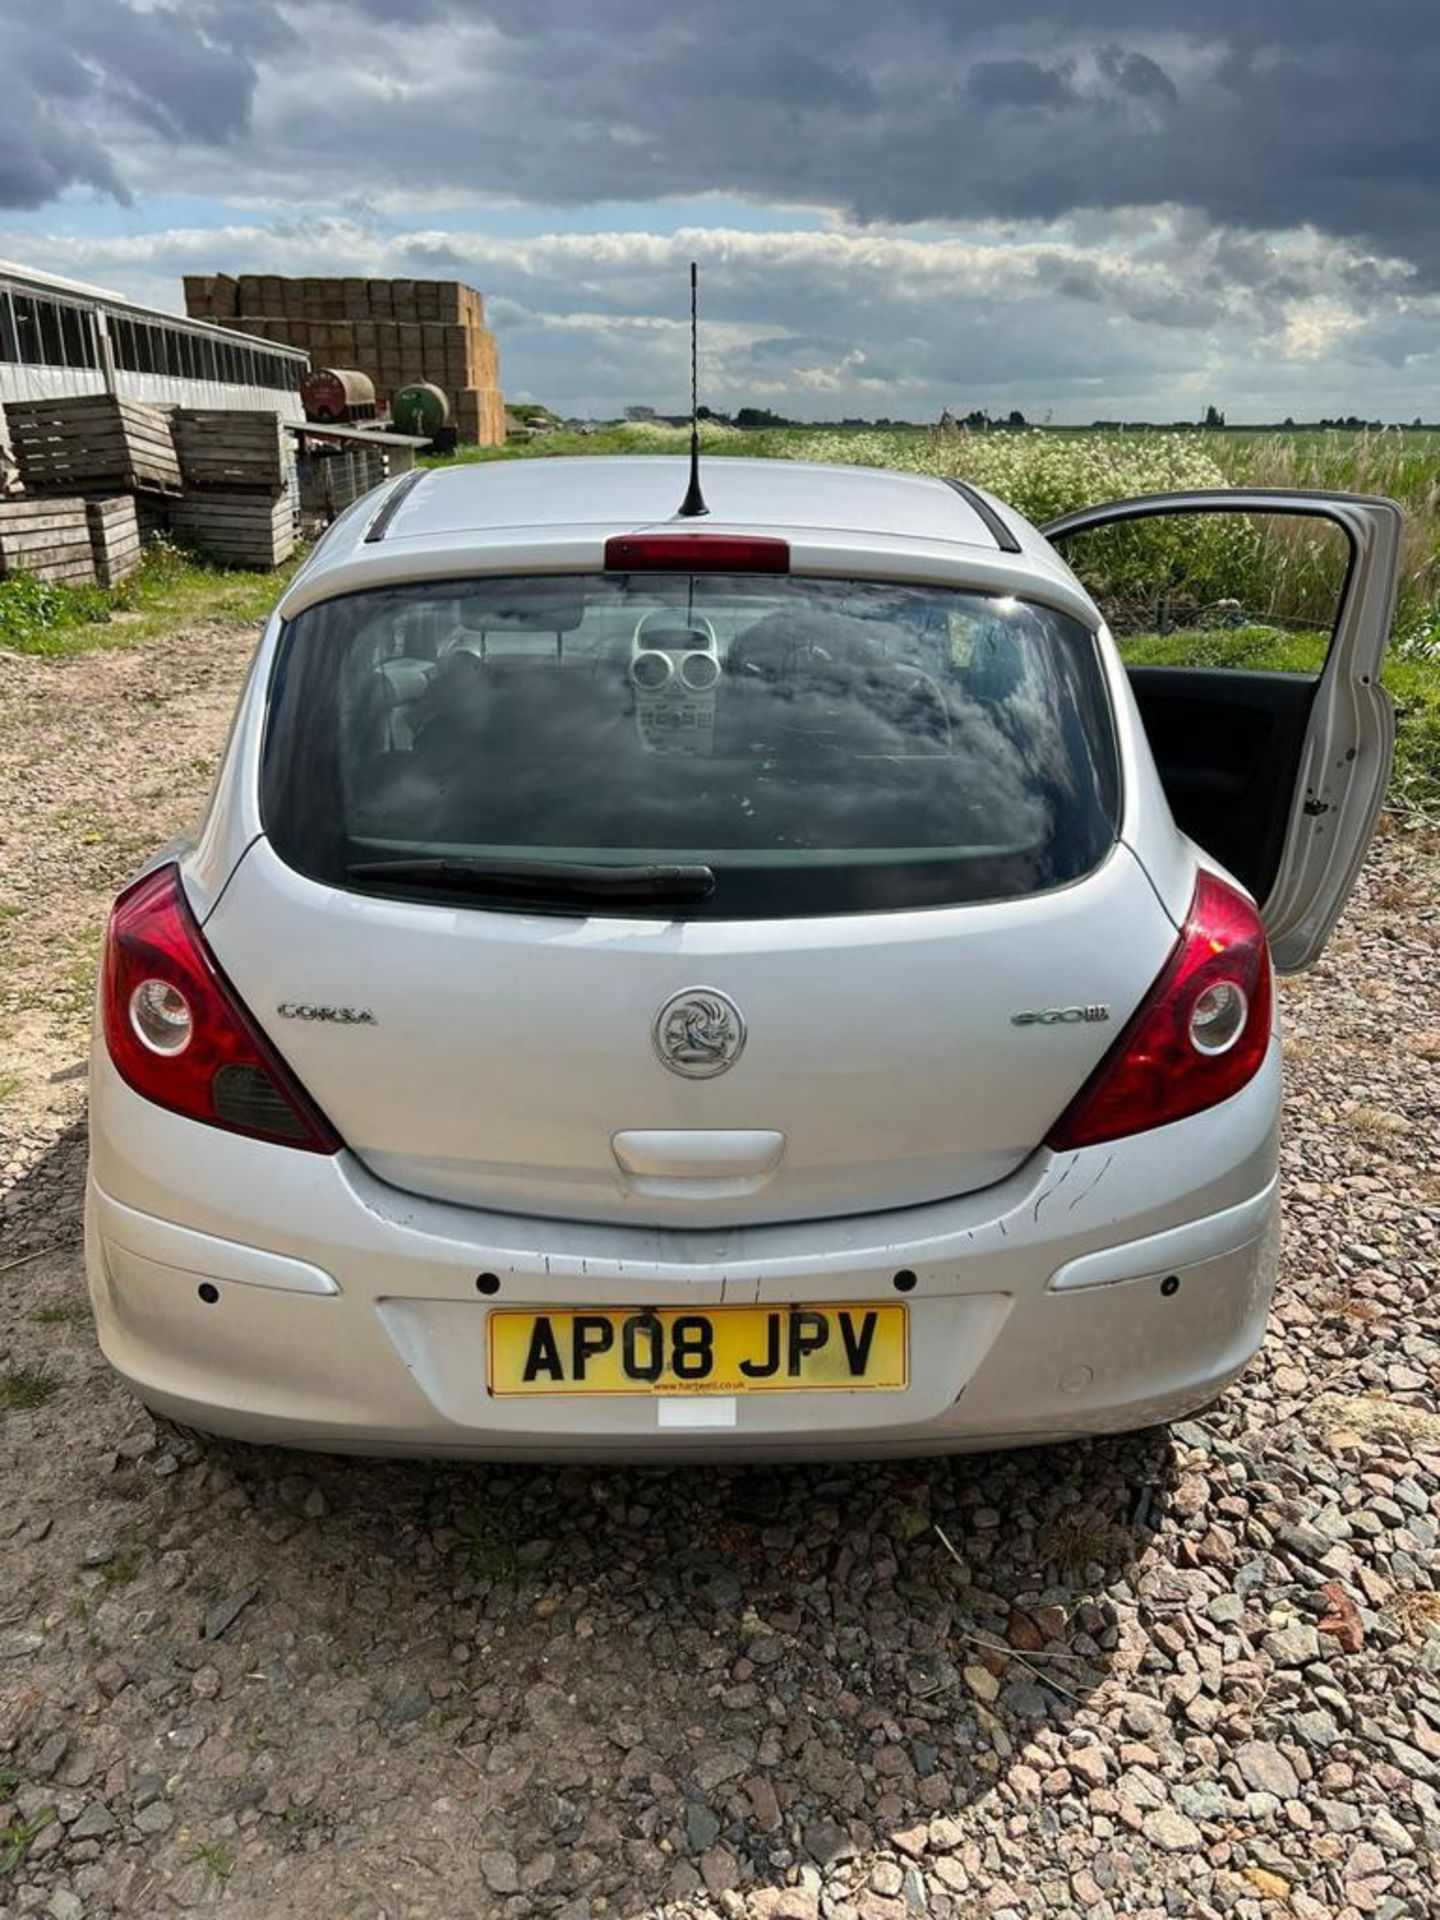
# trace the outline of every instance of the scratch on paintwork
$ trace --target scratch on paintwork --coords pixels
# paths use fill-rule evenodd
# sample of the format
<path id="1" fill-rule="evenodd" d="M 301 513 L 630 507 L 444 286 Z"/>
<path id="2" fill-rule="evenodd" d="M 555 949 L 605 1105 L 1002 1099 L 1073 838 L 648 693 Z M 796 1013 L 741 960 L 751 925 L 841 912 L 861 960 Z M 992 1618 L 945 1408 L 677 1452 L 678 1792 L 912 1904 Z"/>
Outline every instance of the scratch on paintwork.
<path id="1" fill-rule="evenodd" d="M 1040 1210 L 1044 1203 L 1055 1194 L 1068 1178 L 1076 1163 L 1073 1158 L 1052 1186 L 1047 1187 L 1037 1198 L 1033 1212 L 1033 1223 L 1038 1224 Z"/>
<path id="2" fill-rule="evenodd" d="M 1003 1218 L 996 1223 L 1002 1236 L 1008 1238 L 1008 1231 Z"/>
<path id="3" fill-rule="evenodd" d="M 1108 1156 L 1094 1178 L 1087 1187 L 1072 1200 L 1067 1211 L 1073 1212 L 1075 1208 L 1093 1192 L 1108 1171 L 1114 1160 L 1114 1154 Z"/>

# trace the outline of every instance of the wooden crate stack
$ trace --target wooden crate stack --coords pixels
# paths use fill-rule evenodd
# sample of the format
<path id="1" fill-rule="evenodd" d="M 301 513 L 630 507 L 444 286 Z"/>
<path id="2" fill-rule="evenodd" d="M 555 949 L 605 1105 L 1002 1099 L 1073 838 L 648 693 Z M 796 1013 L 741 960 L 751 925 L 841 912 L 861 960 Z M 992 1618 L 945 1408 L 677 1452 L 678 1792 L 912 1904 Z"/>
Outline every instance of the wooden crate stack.
<path id="1" fill-rule="evenodd" d="M 287 486 L 291 458 L 288 437 L 277 414 L 266 411 L 176 408 L 172 417 L 174 437 L 185 487 L 278 492 Z"/>
<path id="2" fill-rule="evenodd" d="M 189 315 L 307 350 L 314 366 L 354 367 L 367 373 L 384 396 L 409 383 L 427 380 L 443 388 L 451 399 L 462 437 L 486 444 L 504 443 L 504 410 L 495 337 L 485 326 L 481 294 L 460 282 L 217 275 L 187 278 L 184 289 Z"/>
<path id="3" fill-rule="evenodd" d="M 68 398 L 10 403 L 5 409 L 8 432 L 24 486 L 31 493 L 68 493 L 80 489 L 108 488 L 179 494 L 181 474 L 168 417 L 160 410 L 111 395 L 99 394 Z"/>
<path id="4" fill-rule="evenodd" d="M 124 494 L 85 502 L 95 576 L 102 587 L 114 587 L 135 572 L 142 558 L 141 530 L 134 495 Z"/>
<path id="5" fill-rule="evenodd" d="M 171 530 L 221 564 L 266 571 L 282 564 L 292 553 L 295 541 L 294 506 L 288 491 L 280 496 L 219 492 L 207 493 L 197 490 L 172 503 L 168 517 Z"/>
<path id="6" fill-rule="evenodd" d="M 184 496 L 169 507 L 170 529 L 224 564 L 265 570 L 280 565 L 293 551 L 295 535 L 294 503 L 290 487 L 292 445 L 276 413 L 261 411 L 180 408 L 174 414 L 175 439 L 185 484 Z"/>
<path id="7" fill-rule="evenodd" d="M 0 577 L 20 571 L 44 580 L 74 585 L 94 585 L 96 576 L 86 502 L 83 498 L 32 497 L 0 501 Z"/>

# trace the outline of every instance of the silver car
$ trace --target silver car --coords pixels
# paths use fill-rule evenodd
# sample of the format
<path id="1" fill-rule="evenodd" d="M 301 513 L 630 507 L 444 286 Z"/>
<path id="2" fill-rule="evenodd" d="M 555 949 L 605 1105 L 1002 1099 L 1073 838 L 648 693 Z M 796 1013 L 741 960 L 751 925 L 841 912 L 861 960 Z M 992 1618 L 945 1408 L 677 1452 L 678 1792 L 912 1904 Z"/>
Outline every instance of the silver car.
<path id="1" fill-rule="evenodd" d="M 195 1427 L 247 1439 L 343 1450 L 666 1460 L 904 1453 L 1050 1441 L 1177 1418 L 1225 1389 L 1260 1343 L 1275 1278 L 1281 1065 L 1271 971 L 1310 964 L 1344 903 L 1371 833 L 1390 764 L 1391 714 L 1377 683 L 1395 585 L 1400 515 L 1391 503 L 1343 496 L 1197 493 L 1095 507 L 1046 531 L 960 481 L 738 458 L 711 463 L 706 518 L 678 516 L 683 463 L 585 458 L 425 471 L 366 498 L 340 519 L 284 594 L 254 659 L 206 818 L 119 897 L 109 928 L 93 1058 L 86 1257 L 103 1352 L 148 1406 Z M 1228 593 L 1176 613 L 1184 541 L 1243 526 L 1221 572 L 1263 556 L 1278 519 L 1336 543 L 1324 670 L 1310 676 L 1124 665 L 1113 632 L 1261 618 Z M 1146 554 L 1165 579 L 1101 609 L 1058 550 L 1133 589 Z"/>

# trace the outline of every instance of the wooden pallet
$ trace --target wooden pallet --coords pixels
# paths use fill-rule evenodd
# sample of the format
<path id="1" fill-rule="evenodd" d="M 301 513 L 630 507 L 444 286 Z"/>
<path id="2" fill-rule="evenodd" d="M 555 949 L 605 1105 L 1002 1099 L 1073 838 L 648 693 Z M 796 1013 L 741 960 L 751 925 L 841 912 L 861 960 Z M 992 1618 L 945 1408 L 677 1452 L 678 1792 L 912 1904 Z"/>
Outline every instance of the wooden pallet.
<path id="1" fill-rule="evenodd" d="M 134 497 L 129 494 L 89 500 L 86 504 L 88 528 L 90 536 L 95 573 L 100 585 L 112 588 L 134 573 L 140 564 L 143 550 L 139 520 Z"/>
<path id="2" fill-rule="evenodd" d="M 174 438 L 186 491 L 198 488 L 233 490 L 253 489 L 273 494 L 287 485 L 290 461 L 288 439 L 275 412 L 263 411 L 177 408 L 172 417 Z"/>
<path id="3" fill-rule="evenodd" d="M 46 580 L 76 585 L 94 585 L 96 577 L 85 500 L 76 498 L 59 499 L 30 497 L 0 502 L 0 576 L 21 572 Z"/>
<path id="4" fill-rule="evenodd" d="M 7 427 L 23 482 L 30 492 L 63 492 L 108 485 L 128 490 L 179 493 L 181 474 L 168 417 L 160 410 L 106 394 L 72 398 L 12 403 L 5 408 Z"/>
<path id="5" fill-rule="evenodd" d="M 176 535 L 220 563 L 265 571 L 280 565 L 290 556 L 295 543 L 294 506 L 288 491 L 273 497 L 252 492 L 196 491 L 170 504 L 168 515 L 169 525 Z"/>

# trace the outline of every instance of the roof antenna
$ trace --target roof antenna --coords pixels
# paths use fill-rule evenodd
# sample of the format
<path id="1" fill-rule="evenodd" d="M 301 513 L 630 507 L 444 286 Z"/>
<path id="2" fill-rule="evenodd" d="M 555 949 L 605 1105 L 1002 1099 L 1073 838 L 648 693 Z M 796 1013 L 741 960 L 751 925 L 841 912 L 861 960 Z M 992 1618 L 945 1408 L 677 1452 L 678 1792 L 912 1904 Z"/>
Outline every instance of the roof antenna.
<path id="1" fill-rule="evenodd" d="M 702 492 L 699 469 L 698 385 L 697 264 L 693 260 L 690 265 L 691 333 L 691 405 L 690 470 L 688 490 L 676 517 L 700 517 L 708 515 L 709 509 Z"/>

